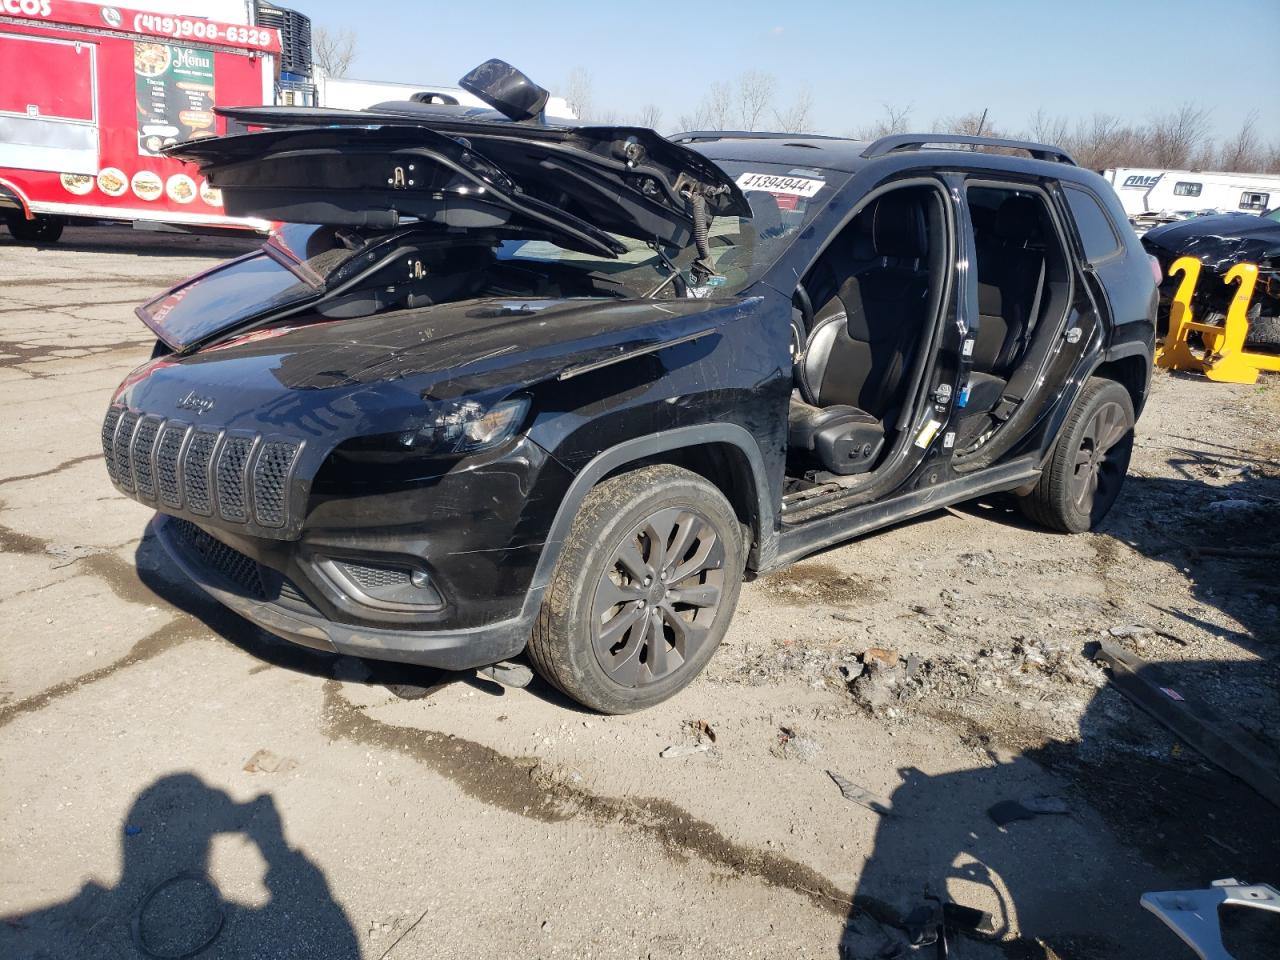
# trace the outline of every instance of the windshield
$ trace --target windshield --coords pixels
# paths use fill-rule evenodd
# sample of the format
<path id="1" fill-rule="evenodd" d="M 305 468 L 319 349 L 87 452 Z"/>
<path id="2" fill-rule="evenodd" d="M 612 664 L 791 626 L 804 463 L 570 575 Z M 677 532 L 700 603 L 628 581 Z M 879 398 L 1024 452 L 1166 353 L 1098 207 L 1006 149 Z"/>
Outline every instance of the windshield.
<path id="1" fill-rule="evenodd" d="M 716 161 L 742 189 L 752 208 L 752 218 L 715 217 L 709 228 L 709 257 L 715 273 L 705 287 L 694 289 L 695 295 L 729 295 L 744 289 L 777 260 L 799 232 L 828 201 L 836 185 L 828 182 L 827 171 L 776 164 Z M 565 249 L 548 240 L 505 240 L 496 254 L 501 260 L 574 266 L 615 282 L 628 295 L 645 296 L 670 273 L 662 256 L 650 245 L 616 234 L 612 236 L 627 248 L 616 260 Z M 690 269 L 697 255 L 692 246 L 679 250 L 669 249 L 662 251 L 678 269 L 686 285 L 692 284 Z M 669 297 L 682 295 L 675 284 L 667 284 L 658 295 Z"/>
<path id="2" fill-rule="evenodd" d="M 777 260 L 835 191 L 824 171 L 769 164 L 719 161 L 750 202 L 753 217 L 719 216 L 710 223 L 708 243 L 712 275 L 699 285 L 694 278 L 695 247 L 675 248 L 610 234 L 624 250 L 614 259 L 563 247 L 548 233 L 508 224 L 446 231 L 437 225 L 407 222 L 395 231 L 285 223 L 257 253 L 230 262 L 174 288 L 141 308 L 139 314 L 170 347 L 181 350 L 226 331 L 304 308 L 330 320 L 487 296 L 661 298 L 732 296 L 754 282 Z"/>

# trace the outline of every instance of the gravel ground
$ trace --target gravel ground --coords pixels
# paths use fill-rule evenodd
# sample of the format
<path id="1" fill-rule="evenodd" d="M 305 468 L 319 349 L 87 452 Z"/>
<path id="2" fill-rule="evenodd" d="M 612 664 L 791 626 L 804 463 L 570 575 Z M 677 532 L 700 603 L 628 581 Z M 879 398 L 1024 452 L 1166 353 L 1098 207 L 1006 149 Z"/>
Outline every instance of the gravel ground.
<path id="1" fill-rule="evenodd" d="M 1274 573 L 1280 546 L 1280 391 L 1274 378 L 1244 388 L 1158 373 L 1125 492 L 1101 531 L 1072 538 L 1029 528 L 999 499 L 944 511 L 821 554 L 745 586 L 737 619 L 707 673 L 676 699 L 637 716 L 609 719 L 583 712 L 538 683 L 520 692 L 464 676 L 317 654 L 266 636 L 183 584 L 145 533 L 148 511 L 113 490 L 99 461 L 98 428 L 111 390 L 151 349 L 132 307 L 168 284 L 247 248 L 241 241 L 70 227 L 60 245 L 34 250 L 0 239 L 0 733 L 0 956 L 91 958 L 183 953 L 213 938 L 203 957 L 876 957 L 888 924 L 934 893 L 993 913 L 994 936 L 964 939 L 953 956 L 1165 959 L 1189 954 L 1137 903 L 1141 891 L 1203 885 L 1226 875 L 1280 884 L 1275 809 L 1131 706 L 1085 653 L 1102 638 L 1118 642 L 1163 669 L 1169 688 L 1215 712 L 1234 735 L 1273 762 L 1280 753 L 1280 596 Z M 997 801 L 1050 796 L 1066 811 L 997 827 L 986 812 Z M 867 806 L 847 800 L 827 770 L 865 792 Z"/>

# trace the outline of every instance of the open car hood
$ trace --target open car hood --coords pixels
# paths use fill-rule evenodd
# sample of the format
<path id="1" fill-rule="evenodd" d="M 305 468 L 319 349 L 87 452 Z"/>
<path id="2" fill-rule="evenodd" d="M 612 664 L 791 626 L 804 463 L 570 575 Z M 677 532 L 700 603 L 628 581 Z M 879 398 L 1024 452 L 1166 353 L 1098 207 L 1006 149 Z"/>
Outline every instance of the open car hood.
<path id="1" fill-rule="evenodd" d="M 362 111 L 284 107 L 219 108 L 220 115 L 264 131 L 190 141 L 166 148 L 166 154 L 197 164 L 210 183 L 221 190 L 228 214 L 284 221 L 390 229 L 409 218 L 459 229 L 511 226 L 553 234 L 564 246 L 613 257 L 626 249 L 612 234 L 684 247 L 693 241 L 693 222 L 686 195 L 690 191 L 705 195 L 712 215 L 752 216 L 747 200 L 726 173 L 706 158 L 645 128 L 603 126 L 561 127 L 476 118 L 465 112 L 400 102 Z"/>

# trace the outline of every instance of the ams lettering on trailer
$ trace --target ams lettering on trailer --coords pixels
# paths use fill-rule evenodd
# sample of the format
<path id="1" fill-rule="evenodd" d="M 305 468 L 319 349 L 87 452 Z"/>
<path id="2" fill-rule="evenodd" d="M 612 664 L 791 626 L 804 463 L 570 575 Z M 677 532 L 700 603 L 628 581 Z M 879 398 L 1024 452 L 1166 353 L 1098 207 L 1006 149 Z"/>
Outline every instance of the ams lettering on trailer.
<path id="1" fill-rule="evenodd" d="M 201 17 L 138 11 L 123 7 L 103 6 L 71 0 L 0 0 L 0 18 L 20 18 L 51 25 L 67 25 L 182 41 L 191 41 L 232 48 L 268 53 L 278 53 L 281 49 L 279 30 L 251 25 L 225 23 Z"/>

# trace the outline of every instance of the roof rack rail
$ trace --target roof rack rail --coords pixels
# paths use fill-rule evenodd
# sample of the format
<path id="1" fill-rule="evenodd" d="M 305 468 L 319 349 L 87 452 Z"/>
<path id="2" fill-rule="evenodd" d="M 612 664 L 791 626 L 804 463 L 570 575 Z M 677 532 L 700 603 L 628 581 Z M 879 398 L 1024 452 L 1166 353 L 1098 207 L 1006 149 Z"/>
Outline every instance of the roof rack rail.
<path id="1" fill-rule="evenodd" d="M 738 139 L 765 139 L 796 140 L 823 139 L 841 139 L 834 137 L 817 134 L 752 131 L 717 130 L 706 130 L 702 131 L 688 131 L 673 134 L 667 138 L 674 143 L 682 143 L 703 140 Z"/>
<path id="2" fill-rule="evenodd" d="M 992 137 L 957 134 L 899 134 L 881 137 L 870 143 L 860 155 L 865 159 L 883 156 L 890 153 L 918 149 L 931 144 L 964 144 L 979 146 L 999 147 L 1024 150 L 1036 159 L 1076 165 L 1074 158 L 1065 150 L 1059 147 L 1034 142 Z"/>

